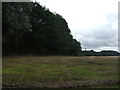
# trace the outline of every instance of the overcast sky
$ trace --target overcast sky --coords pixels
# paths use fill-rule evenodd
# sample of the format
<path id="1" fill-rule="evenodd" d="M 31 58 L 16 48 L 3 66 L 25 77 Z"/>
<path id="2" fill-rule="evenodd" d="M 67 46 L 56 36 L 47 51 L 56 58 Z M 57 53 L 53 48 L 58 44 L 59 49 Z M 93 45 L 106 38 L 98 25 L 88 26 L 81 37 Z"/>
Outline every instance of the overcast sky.
<path id="1" fill-rule="evenodd" d="M 50 10 L 50 11 L 55 12 L 61 15 L 68 23 L 68 25 L 74 38 L 81 43 L 83 51 L 86 47 L 87 50 L 91 50 L 92 49 L 96 51 L 107 50 L 117 50 L 118 52 L 118 1 L 120 0 L 36 0 L 38 2 L 43 6 L 44 6 Z"/>

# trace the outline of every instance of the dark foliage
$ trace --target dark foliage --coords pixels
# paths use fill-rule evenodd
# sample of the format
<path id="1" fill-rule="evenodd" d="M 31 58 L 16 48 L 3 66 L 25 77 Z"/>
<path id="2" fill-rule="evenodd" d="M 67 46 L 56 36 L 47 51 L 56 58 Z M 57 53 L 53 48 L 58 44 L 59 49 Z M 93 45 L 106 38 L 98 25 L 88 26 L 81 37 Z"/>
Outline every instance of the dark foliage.
<path id="1" fill-rule="evenodd" d="M 88 51 L 82 51 L 82 55 L 85 56 L 119 56 L 120 54 L 119 52 L 110 50 L 104 50 L 100 52 L 96 52 L 92 50 Z"/>
<path id="2" fill-rule="evenodd" d="M 73 39 L 73 37 L 71 34 L 70 30 L 66 21 L 61 15 L 52 13 L 46 8 L 37 3 L 29 3 L 21 2 L 23 3 L 17 2 L 6 2 L 2 3 L 2 36 L 3 34 L 2 38 L 3 56 L 10 55 L 80 55 L 81 51 L 81 44 L 75 39 Z"/>

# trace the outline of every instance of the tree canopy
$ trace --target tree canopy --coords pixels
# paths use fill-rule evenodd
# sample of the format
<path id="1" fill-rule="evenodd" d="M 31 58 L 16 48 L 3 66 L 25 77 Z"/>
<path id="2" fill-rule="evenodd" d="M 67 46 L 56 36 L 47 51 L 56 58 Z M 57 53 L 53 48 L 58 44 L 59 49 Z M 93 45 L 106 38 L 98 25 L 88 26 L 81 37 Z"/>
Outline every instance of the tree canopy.
<path id="1" fill-rule="evenodd" d="M 2 3 L 2 42 L 3 52 L 3 56 L 10 55 L 79 55 L 81 52 L 81 44 L 75 39 L 73 37 L 66 21 L 61 15 L 52 13 L 47 8 L 42 6 L 38 3 L 28 2 L 6 2 Z"/>

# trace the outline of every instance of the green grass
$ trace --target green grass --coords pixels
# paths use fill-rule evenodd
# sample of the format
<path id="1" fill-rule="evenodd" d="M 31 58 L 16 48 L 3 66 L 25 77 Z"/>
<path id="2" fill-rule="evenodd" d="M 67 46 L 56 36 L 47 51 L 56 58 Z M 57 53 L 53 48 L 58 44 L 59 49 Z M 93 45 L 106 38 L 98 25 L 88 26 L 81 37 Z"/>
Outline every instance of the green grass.
<path id="1" fill-rule="evenodd" d="M 7 58 L 3 58 L 2 62 L 3 64 L 3 83 L 22 83 L 42 82 L 55 81 L 63 81 L 72 80 L 91 79 L 117 79 L 118 77 L 118 57 L 92 57 L 94 56 L 88 57 L 80 57 L 62 56 L 47 56 L 45 57 L 25 57 Z"/>

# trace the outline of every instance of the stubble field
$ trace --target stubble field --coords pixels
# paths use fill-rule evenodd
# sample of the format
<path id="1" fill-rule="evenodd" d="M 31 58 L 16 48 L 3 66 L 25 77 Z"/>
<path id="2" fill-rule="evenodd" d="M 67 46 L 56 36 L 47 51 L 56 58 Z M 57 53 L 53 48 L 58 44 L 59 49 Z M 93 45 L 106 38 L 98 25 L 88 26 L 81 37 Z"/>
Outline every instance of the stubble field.
<path id="1" fill-rule="evenodd" d="M 2 74 L 3 82 L 2 80 L 3 86 L 3 88 L 11 88 L 15 87 L 20 88 L 72 88 L 91 87 L 119 87 L 118 84 L 118 56 L 78 56 L 72 57 L 74 56 L 42 56 L 34 57 L 36 56 L 31 56 L 29 57 L 13 57 L 15 58 L 9 57 L 3 58 L 2 63 Z"/>

